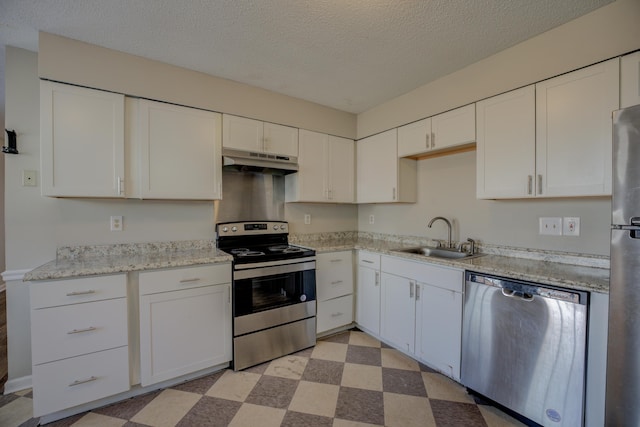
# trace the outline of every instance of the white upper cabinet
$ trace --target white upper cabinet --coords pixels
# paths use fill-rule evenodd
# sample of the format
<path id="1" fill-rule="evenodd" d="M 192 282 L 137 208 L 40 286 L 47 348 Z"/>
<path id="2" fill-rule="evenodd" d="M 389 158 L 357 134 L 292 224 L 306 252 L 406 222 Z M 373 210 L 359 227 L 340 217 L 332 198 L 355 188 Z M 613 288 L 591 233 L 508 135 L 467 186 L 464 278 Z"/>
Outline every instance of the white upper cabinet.
<path id="1" fill-rule="evenodd" d="M 128 119 L 127 134 L 127 148 L 130 183 L 127 187 L 127 197 L 170 199 L 210 200 L 221 199 L 221 114 L 212 112 L 142 99 L 127 99 L 127 115 Z"/>
<path id="2" fill-rule="evenodd" d="M 620 107 L 625 108 L 631 106 L 640 104 L 640 51 L 621 57 L 621 65 L 620 100 Z"/>
<path id="3" fill-rule="evenodd" d="M 397 139 L 397 128 L 362 139 L 357 142 L 357 203 L 416 202 L 416 161 L 411 159 L 398 158 Z"/>
<path id="4" fill-rule="evenodd" d="M 298 157 L 298 129 L 291 127 L 225 114 L 223 114 L 223 147 L 244 151 L 252 152 L 265 153 L 284 156 Z"/>
<path id="5" fill-rule="evenodd" d="M 577 196 L 611 195 L 612 133 L 612 111 L 619 109 L 619 58 L 611 60 L 547 80 L 536 84 L 536 195 L 546 197 Z"/>
<path id="6" fill-rule="evenodd" d="M 488 199 L 542 197 L 571 197 L 611 195 L 611 172 L 612 128 L 611 113 L 619 106 L 619 61 L 617 58 L 569 73 L 533 85 L 477 102 L 477 197 Z"/>
<path id="7" fill-rule="evenodd" d="M 124 197 L 125 166 L 124 161 L 124 95 L 45 81 L 40 81 L 41 159 L 42 195 L 47 196 L 72 197 Z"/>
<path id="8" fill-rule="evenodd" d="M 476 138 L 475 111 L 475 104 L 472 104 L 409 124 L 398 128 L 398 157 L 414 156 L 447 150 L 475 142 Z"/>
<path id="9" fill-rule="evenodd" d="M 353 140 L 342 138 L 305 130 L 300 130 L 298 165 L 300 171 L 286 176 L 286 201 L 293 201 L 344 203 L 353 203 L 355 199 L 355 146 Z"/>
<path id="10" fill-rule="evenodd" d="M 526 87 L 481 101 L 476 104 L 477 124 L 477 180 L 477 198 L 516 198 L 533 196 L 535 168 L 535 85 Z"/>

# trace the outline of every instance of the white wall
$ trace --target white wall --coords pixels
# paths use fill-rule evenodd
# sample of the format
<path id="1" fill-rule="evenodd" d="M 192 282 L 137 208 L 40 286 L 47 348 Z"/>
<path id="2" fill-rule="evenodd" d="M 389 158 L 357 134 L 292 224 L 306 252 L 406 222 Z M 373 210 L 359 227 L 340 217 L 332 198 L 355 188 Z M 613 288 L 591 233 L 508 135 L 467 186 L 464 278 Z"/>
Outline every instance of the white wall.
<path id="1" fill-rule="evenodd" d="M 430 219 L 436 216 L 444 216 L 453 222 L 453 240 L 459 241 L 471 238 L 487 243 L 527 248 L 532 248 L 594 254 L 609 255 L 610 198 L 588 199 L 566 199 L 514 200 L 496 201 L 475 199 L 475 152 L 469 152 L 418 161 L 417 177 L 418 183 L 418 204 L 404 204 L 360 205 L 358 227 L 360 231 L 380 232 L 443 239 L 447 238 L 446 225 L 442 222 L 436 222 L 431 229 L 426 228 Z M 538 220 L 539 216 L 579 216 L 581 220 L 581 235 L 577 237 L 538 236 Z M 369 217 L 372 213 L 375 218 L 375 225 L 369 225 Z"/>
<path id="2" fill-rule="evenodd" d="M 484 242 L 512 246 L 605 255 L 609 255 L 610 199 L 602 198 L 491 201 L 475 200 L 475 152 L 418 161 L 419 194 L 417 203 L 412 205 L 359 205 L 358 229 L 362 230 L 445 238 L 444 224 L 438 223 L 431 229 L 425 228 L 431 217 L 440 215 L 456 220 L 454 239 L 474 238 Z M 363 137 L 426 117 L 634 50 L 640 49 L 640 2 L 636 0 L 619 0 L 589 14 L 547 32 L 378 106 L 358 116 L 358 138 Z M 581 218 L 581 235 L 577 237 L 550 237 L 537 235 L 539 216 L 577 216 Z M 368 222 L 371 213 L 376 217 L 376 225 L 370 226 Z"/>

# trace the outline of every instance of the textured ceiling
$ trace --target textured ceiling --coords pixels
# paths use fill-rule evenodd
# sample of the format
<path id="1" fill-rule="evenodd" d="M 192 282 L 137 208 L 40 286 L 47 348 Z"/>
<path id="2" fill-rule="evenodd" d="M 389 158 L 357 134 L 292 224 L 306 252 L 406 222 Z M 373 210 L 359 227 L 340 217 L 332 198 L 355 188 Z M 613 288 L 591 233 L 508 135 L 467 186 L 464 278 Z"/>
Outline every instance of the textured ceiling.
<path id="1" fill-rule="evenodd" d="M 613 0 L 183 0 L 0 0 L 0 46 L 11 45 L 37 51 L 37 30 L 44 31 L 249 84 L 350 112 L 358 113 L 607 4 Z M 0 72 L 4 75 L 3 53 Z"/>

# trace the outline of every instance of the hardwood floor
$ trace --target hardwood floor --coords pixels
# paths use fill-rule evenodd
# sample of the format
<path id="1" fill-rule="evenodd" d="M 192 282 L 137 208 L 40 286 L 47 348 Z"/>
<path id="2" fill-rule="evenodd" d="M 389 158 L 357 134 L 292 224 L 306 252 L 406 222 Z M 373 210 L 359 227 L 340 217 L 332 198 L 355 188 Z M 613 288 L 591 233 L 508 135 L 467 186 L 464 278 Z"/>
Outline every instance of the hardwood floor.
<path id="1" fill-rule="evenodd" d="M 8 367 L 7 362 L 7 334 L 6 311 L 6 291 L 2 291 L 0 294 L 0 395 L 3 393 L 5 384 L 7 380 Z"/>

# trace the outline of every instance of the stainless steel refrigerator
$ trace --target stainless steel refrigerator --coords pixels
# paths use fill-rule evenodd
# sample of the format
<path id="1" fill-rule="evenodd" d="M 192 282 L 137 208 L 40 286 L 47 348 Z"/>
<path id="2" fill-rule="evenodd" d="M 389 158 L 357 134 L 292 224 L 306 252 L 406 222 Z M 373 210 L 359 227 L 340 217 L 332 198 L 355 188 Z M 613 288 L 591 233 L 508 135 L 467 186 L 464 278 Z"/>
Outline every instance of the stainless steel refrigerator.
<path id="1" fill-rule="evenodd" d="M 613 139 L 613 188 L 612 203 L 611 262 L 607 363 L 606 406 L 606 426 L 640 426 L 640 105 L 614 112 L 613 121 L 614 128 Z"/>

